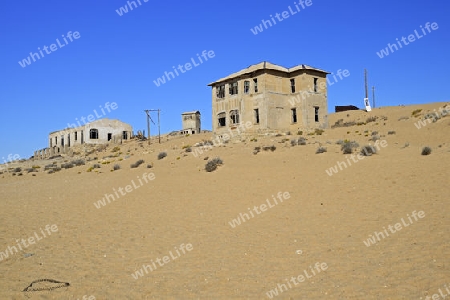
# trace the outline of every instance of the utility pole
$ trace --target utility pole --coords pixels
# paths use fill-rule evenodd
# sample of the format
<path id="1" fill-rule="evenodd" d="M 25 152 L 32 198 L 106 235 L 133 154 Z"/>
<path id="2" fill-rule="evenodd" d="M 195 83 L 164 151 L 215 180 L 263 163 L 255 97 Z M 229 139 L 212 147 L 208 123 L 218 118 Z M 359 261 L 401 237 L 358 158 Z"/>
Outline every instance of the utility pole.
<path id="1" fill-rule="evenodd" d="M 146 112 L 147 118 L 148 139 L 148 143 L 150 146 L 151 142 L 150 125 L 150 121 L 155 125 L 156 125 L 151 118 L 150 113 L 150 112 L 155 111 L 159 112 L 158 113 L 158 129 L 159 143 L 161 143 L 160 136 L 160 109 L 152 109 L 150 110 L 143 110 Z"/>
<path id="2" fill-rule="evenodd" d="M 373 93 L 373 108 L 377 107 L 374 105 L 376 105 L 375 102 L 375 87 L 374 86 L 372 87 Z"/>
<path id="3" fill-rule="evenodd" d="M 364 72 L 365 78 L 365 95 L 364 102 L 366 109 L 367 112 L 371 111 L 371 109 L 368 96 L 368 86 L 367 75 L 367 71 L 365 68 Z"/>

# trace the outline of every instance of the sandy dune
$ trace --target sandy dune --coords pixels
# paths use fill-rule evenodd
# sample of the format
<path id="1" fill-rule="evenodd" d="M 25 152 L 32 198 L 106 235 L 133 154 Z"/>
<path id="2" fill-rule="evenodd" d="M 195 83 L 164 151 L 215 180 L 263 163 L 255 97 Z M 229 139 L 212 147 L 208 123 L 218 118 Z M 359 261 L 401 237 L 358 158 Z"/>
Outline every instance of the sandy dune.
<path id="1" fill-rule="evenodd" d="M 291 147 L 290 139 L 299 139 L 297 132 L 287 136 L 254 136 L 258 141 L 233 141 L 205 152 L 197 158 L 182 147 L 212 138 L 212 134 L 165 138 L 161 144 L 134 141 L 120 146 L 120 156 L 102 160 L 112 154 L 113 145 L 98 153 L 91 154 L 85 165 L 49 174 L 42 169 L 52 161 L 28 161 L 20 164 L 23 169 L 39 165 L 39 172 L 12 176 L 12 171 L 0 174 L 0 252 L 6 252 L 23 239 L 37 236 L 41 238 L 0 260 L 0 299 L 84 299 L 92 295 L 96 299 L 269 299 L 270 290 L 282 288 L 279 296 L 271 295 L 274 299 L 418 299 L 441 292 L 447 294 L 445 287 L 450 285 L 449 195 L 450 117 L 446 116 L 419 129 L 414 125 L 427 113 L 447 103 L 378 108 L 369 113 L 362 111 L 343 112 L 329 115 L 330 126 L 338 120 L 364 122 L 372 115 L 378 119 L 366 124 L 326 129 L 322 135 L 304 135 L 308 145 Z M 347 159 L 336 140 L 355 140 L 361 146 L 368 145 L 374 130 L 386 144 L 376 154 L 357 161 L 330 176 L 325 171 Z M 37 279 L 50 279 L 70 283 L 69 287 L 56 288 L 50 291 L 22 292 Z M 205 172 L 205 157 L 220 157 L 224 163 L 214 172 Z M 385 229 L 390 233 L 368 247 L 364 243 L 372 235 Z M 93 204 L 115 191 L 121 196 L 99 208 Z M 275 145 L 277 150 L 253 154 L 254 148 Z M 289 192 L 290 198 L 273 202 L 279 192 Z M 245 213 L 249 216 L 245 222 L 229 224 Z M 146 162 L 135 169 L 129 165 L 142 158 Z M 402 228 L 394 233 L 387 228 L 401 222 Z M 433 149 L 431 155 L 421 155 L 424 145 Z M 143 265 L 153 266 L 153 271 L 148 269 L 135 279 Z M 46 225 L 57 225 L 57 231 L 47 234 Z M 327 153 L 315 154 L 319 145 L 327 148 Z M 162 151 L 167 151 L 167 158 L 158 160 L 157 155 Z M 88 168 L 98 163 L 102 167 L 87 173 Z M 57 284 L 41 282 L 41 287 L 51 287 Z M 119 164 L 122 169 L 111 172 L 114 164 Z M 415 118 L 411 113 L 417 109 L 423 109 Z M 153 172 L 154 180 L 142 181 Z M 267 204 L 265 211 L 252 209 Z M 412 216 L 423 210 L 422 218 Z M 61 162 L 76 159 L 66 156 Z"/>

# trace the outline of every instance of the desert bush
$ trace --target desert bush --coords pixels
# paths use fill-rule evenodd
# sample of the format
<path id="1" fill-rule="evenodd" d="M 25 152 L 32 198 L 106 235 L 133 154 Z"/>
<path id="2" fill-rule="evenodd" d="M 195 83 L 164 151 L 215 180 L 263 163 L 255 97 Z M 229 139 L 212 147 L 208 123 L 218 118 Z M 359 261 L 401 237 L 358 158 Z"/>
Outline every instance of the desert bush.
<path id="1" fill-rule="evenodd" d="M 253 138 L 249 140 L 252 142 L 257 142 L 257 138 L 253 137 Z"/>
<path id="2" fill-rule="evenodd" d="M 413 117 L 417 117 L 420 113 L 421 111 L 422 113 L 422 109 L 418 109 L 414 110 L 411 114 Z"/>
<path id="3" fill-rule="evenodd" d="M 144 160 L 141 159 L 137 161 L 133 164 L 131 164 L 131 168 L 135 168 L 139 167 L 143 162 L 144 164 Z"/>
<path id="4" fill-rule="evenodd" d="M 188 145 L 184 145 L 182 148 L 182 149 L 186 149 L 191 147 L 189 144 Z"/>
<path id="5" fill-rule="evenodd" d="M 157 157 L 158 159 L 159 160 L 160 160 L 166 157 L 167 155 L 167 153 L 165 152 L 160 152 Z"/>
<path id="6" fill-rule="evenodd" d="M 318 135 L 323 135 L 321 134 L 325 131 L 322 129 L 316 128 L 315 130 L 315 134 Z"/>
<path id="7" fill-rule="evenodd" d="M 378 135 L 378 131 L 374 131 L 370 134 L 373 136 Z"/>
<path id="8" fill-rule="evenodd" d="M 99 164 L 94 164 L 93 167 L 93 169 L 97 168 L 101 168 L 101 165 Z"/>
<path id="9" fill-rule="evenodd" d="M 367 156 L 371 156 L 372 154 L 376 154 L 376 148 L 370 145 L 365 145 L 367 146 L 363 146 L 360 153 L 362 154 L 360 155 Z"/>
<path id="10" fill-rule="evenodd" d="M 275 152 L 276 148 L 273 144 L 272 146 L 264 146 L 263 145 L 262 150 L 266 151 L 270 151 L 269 150 L 273 152 L 274 150 Z"/>
<path id="11" fill-rule="evenodd" d="M 318 154 L 327 152 L 327 148 L 320 146 L 316 151 L 315 153 Z"/>
<path id="12" fill-rule="evenodd" d="M 291 145 L 292 146 L 296 146 L 298 143 L 299 142 L 295 139 L 293 139 L 290 141 Z"/>
<path id="13" fill-rule="evenodd" d="M 377 116 L 370 116 L 372 117 L 368 117 L 366 120 L 366 123 L 375 122 L 377 120 Z"/>
<path id="14" fill-rule="evenodd" d="M 403 116 L 399 118 L 398 121 L 407 120 L 410 118 L 406 116 Z"/>
<path id="15" fill-rule="evenodd" d="M 388 133 L 388 135 L 392 135 L 396 134 L 396 131 L 388 131 L 387 135 Z"/>
<path id="16" fill-rule="evenodd" d="M 67 169 L 75 167 L 74 166 L 74 164 L 70 163 L 64 163 L 66 164 L 61 164 L 61 168 Z"/>
<path id="17" fill-rule="evenodd" d="M 147 164 L 147 168 L 152 168 L 154 166 L 151 164 Z"/>
<path id="18" fill-rule="evenodd" d="M 192 148 L 191 147 L 187 147 L 185 150 L 185 152 L 192 152 Z"/>
<path id="19" fill-rule="evenodd" d="M 72 160 L 74 161 L 70 162 L 76 166 L 78 166 L 85 165 L 85 161 L 82 159 L 78 159 L 76 160 Z"/>
<path id="20" fill-rule="evenodd" d="M 37 172 L 39 171 L 35 168 L 28 168 L 24 170 L 28 173 Z"/>
<path id="21" fill-rule="evenodd" d="M 339 145 L 343 145 L 344 143 L 344 141 L 343 140 L 340 140 L 336 141 L 336 144 Z"/>
<path id="22" fill-rule="evenodd" d="M 423 148 L 421 154 L 422 155 L 427 155 L 431 154 L 432 150 L 430 147 L 427 146 Z"/>
<path id="23" fill-rule="evenodd" d="M 376 135 L 374 135 L 369 139 L 375 142 L 376 141 L 380 139 L 380 136 Z"/>
<path id="24" fill-rule="evenodd" d="M 22 171 L 22 168 L 18 167 L 17 167 L 15 168 L 14 168 L 13 172 L 18 173 Z"/>
<path id="25" fill-rule="evenodd" d="M 297 133 L 297 135 L 303 135 L 303 131 L 299 130 Z"/>
<path id="26" fill-rule="evenodd" d="M 121 168 L 119 164 L 115 164 L 113 167 L 114 172 L 115 171 L 120 169 Z"/>
<path id="27" fill-rule="evenodd" d="M 300 145 L 306 145 L 306 139 L 304 137 L 300 137 L 298 140 L 297 144 Z"/>
<path id="28" fill-rule="evenodd" d="M 211 172 L 217 169 L 218 166 L 223 164 L 223 161 L 219 158 L 217 157 L 207 162 L 205 166 L 205 170 L 208 172 Z"/>
<path id="29" fill-rule="evenodd" d="M 116 152 L 120 151 L 120 147 L 116 146 L 110 151 L 112 152 Z"/>

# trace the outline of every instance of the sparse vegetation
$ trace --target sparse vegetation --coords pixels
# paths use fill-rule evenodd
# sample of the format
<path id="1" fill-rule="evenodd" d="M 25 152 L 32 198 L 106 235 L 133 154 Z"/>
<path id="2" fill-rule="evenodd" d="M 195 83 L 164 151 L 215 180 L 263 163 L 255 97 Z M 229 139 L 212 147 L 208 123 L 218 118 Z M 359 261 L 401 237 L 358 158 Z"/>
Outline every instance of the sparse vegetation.
<path id="1" fill-rule="evenodd" d="M 257 140 L 254 136 L 252 139 L 249 140 L 252 142 L 257 142 Z"/>
<path id="2" fill-rule="evenodd" d="M 423 148 L 421 154 L 422 155 L 427 155 L 431 154 L 432 150 L 430 147 L 427 146 Z"/>
<path id="3" fill-rule="evenodd" d="M 115 164 L 113 167 L 113 170 L 116 171 L 120 169 L 121 168 L 119 164 Z"/>
<path id="4" fill-rule="evenodd" d="M 304 137 L 300 137 L 298 140 L 298 143 L 296 144 L 301 145 L 306 145 L 306 139 Z"/>
<path id="5" fill-rule="evenodd" d="M 387 135 L 388 133 L 388 135 L 392 135 L 396 134 L 396 131 L 388 131 Z"/>
<path id="6" fill-rule="evenodd" d="M 217 169 L 217 167 L 223 164 L 223 161 L 219 158 L 217 157 L 207 162 L 205 166 L 205 170 L 208 172 L 211 172 Z"/>
<path id="7" fill-rule="evenodd" d="M 366 120 L 366 123 L 375 122 L 376 121 L 378 117 L 376 116 L 370 116 L 372 117 L 368 117 Z"/>
<path id="8" fill-rule="evenodd" d="M 272 146 L 264 146 L 263 145 L 262 150 L 266 151 L 270 151 L 269 150 L 273 152 L 274 150 L 275 152 L 276 148 L 273 144 Z"/>
<path id="9" fill-rule="evenodd" d="M 136 168 L 138 167 L 145 162 L 145 161 L 141 159 L 137 161 L 133 164 L 131 164 L 131 168 Z"/>
<path id="10" fill-rule="evenodd" d="M 315 153 L 318 154 L 327 152 L 327 148 L 321 146 L 319 147 L 318 147 Z"/>
<path id="11" fill-rule="evenodd" d="M 303 135 L 303 131 L 299 130 L 297 133 L 297 135 Z"/>
<path id="12" fill-rule="evenodd" d="M 411 113 L 412 117 L 418 117 L 418 116 L 422 111 L 422 109 L 417 109 L 415 110 Z"/>
<path id="13" fill-rule="evenodd" d="M 360 155 L 367 156 L 371 156 L 372 154 L 376 154 L 376 148 L 370 145 L 365 145 L 367 146 L 363 146 L 360 153 L 362 154 Z"/>
<path id="14" fill-rule="evenodd" d="M 164 158 L 167 157 L 167 153 L 165 152 L 160 152 L 157 157 L 159 161 L 160 160 Z"/>
<path id="15" fill-rule="evenodd" d="M 189 152 L 187 153 L 192 152 L 192 148 L 191 147 L 187 147 L 186 149 L 185 147 L 185 152 Z"/>
<path id="16" fill-rule="evenodd" d="M 399 118 L 398 121 L 407 120 L 410 118 L 406 116 L 403 116 Z"/>
<path id="17" fill-rule="evenodd" d="M 343 154 L 349 154 L 353 153 L 353 149 L 355 149 L 360 146 L 359 145 L 356 141 L 352 141 L 346 140 L 341 144 L 341 151 L 343 151 Z"/>
<path id="18" fill-rule="evenodd" d="M 70 162 L 76 166 L 78 166 L 85 165 L 85 161 L 82 159 L 75 159 L 77 160 L 72 160 L 74 161 Z"/>
<path id="19" fill-rule="evenodd" d="M 152 168 L 154 166 L 151 164 L 147 164 L 147 168 Z"/>
<path id="20" fill-rule="evenodd" d="M 318 135 L 323 135 L 321 134 L 325 131 L 322 129 L 316 128 L 315 130 L 315 134 Z"/>
<path id="21" fill-rule="evenodd" d="M 110 151 L 114 153 L 115 152 L 116 152 L 120 151 L 120 147 L 116 146 Z"/>
<path id="22" fill-rule="evenodd" d="M 74 164 L 70 163 L 64 163 L 66 164 L 61 164 L 61 168 L 67 169 L 75 167 L 74 166 Z"/>

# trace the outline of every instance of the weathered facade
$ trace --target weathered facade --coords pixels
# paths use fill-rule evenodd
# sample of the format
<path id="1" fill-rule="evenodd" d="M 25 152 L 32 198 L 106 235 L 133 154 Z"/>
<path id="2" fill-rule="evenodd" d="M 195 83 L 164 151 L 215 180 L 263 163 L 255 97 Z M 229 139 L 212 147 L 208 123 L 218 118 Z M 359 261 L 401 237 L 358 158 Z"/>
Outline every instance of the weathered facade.
<path id="1" fill-rule="evenodd" d="M 131 139 L 133 133 L 131 125 L 125 123 L 118 120 L 103 118 L 76 128 L 69 128 L 62 130 L 53 132 L 49 134 L 49 144 L 48 148 L 35 151 L 34 158 L 37 159 L 41 159 L 50 157 L 54 155 L 68 153 L 71 147 L 84 144 L 94 144 L 92 145 L 111 143 L 109 142 L 118 143 Z"/>
<path id="2" fill-rule="evenodd" d="M 182 129 L 181 133 L 184 134 L 197 134 L 201 132 L 201 115 L 199 111 L 190 111 L 192 112 L 188 112 L 182 113 Z"/>
<path id="3" fill-rule="evenodd" d="M 328 72 L 305 65 L 299 65 L 292 68 L 287 68 L 266 62 L 254 65 L 209 84 L 212 88 L 212 104 L 213 132 L 217 135 L 227 133 L 234 129 L 251 133 L 294 131 L 301 129 L 328 128 L 327 113 L 328 109 L 327 98 L 327 77 Z"/>

